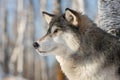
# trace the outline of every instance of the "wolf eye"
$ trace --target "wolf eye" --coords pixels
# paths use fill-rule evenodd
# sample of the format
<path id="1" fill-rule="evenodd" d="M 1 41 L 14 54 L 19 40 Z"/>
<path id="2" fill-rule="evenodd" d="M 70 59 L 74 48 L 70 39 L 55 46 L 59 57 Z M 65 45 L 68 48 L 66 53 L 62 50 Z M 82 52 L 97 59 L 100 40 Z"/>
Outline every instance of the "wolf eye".
<path id="1" fill-rule="evenodd" d="M 59 30 L 60 29 L 55 29 L 54 33 L 57 33 Z"/>

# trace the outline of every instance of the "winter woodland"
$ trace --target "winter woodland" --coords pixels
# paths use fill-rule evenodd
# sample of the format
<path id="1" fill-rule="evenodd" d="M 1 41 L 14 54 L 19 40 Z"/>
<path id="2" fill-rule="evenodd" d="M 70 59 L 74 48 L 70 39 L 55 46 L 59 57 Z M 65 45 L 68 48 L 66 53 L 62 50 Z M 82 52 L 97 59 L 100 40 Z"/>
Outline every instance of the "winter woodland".
<path id="1" fill-rule="evenodd" d="M 66 7 L 67 8 L 68 7 L 81 12 L 87 15 L 93 20 L 103 29 L 111 33 L 117 37 L 117 33 L 115 32 L 119 27 L 120 29 L 120 1 L 118 0 L 0 0 L 0 51 L 0 80 L 67 80 L 65 76 L 62 72 L 59 65 L 53 56 L 49 56 L 45 57 L 39 55 L 35 50 L 32 45 L 33 42 L 39 38 L 45 33 L 46 33 L 47 27 L 48 26 L 43 18 L 42 11 L 47 11 L 47 12 L 56 14 L 59 13 L 63 13 Z"/>

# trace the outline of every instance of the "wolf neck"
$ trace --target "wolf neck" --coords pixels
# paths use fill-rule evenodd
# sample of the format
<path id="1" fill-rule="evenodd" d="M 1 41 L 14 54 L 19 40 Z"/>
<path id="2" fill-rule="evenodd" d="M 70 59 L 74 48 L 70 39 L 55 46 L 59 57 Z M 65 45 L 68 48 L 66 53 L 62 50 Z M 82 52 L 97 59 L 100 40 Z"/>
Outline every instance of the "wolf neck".
<path id="1" fill-rule="evenodd" d="M 97 59 L 93 61 L 94 60 L 90 61 L 85 60 L 81 60 L 77 58 L 76 59 L 75 61 L 73 57 L 73 59 L 71 58 L 64 58 L 60 56 L 56 56 L 57 61 L 60 63 L 62 71 L 64 72 L 67 77 L 71 80 L 79 80 L 77 79 L 82 80 L 87 80 L 84 78 L 88 77 L 87 78 L 92 76 L 93 74 L 97 72 L 98 69 L 99 71 L 100 66 L 104 63 L 104 59 L 102 58 L 98 60 L 99 59 Z"/>

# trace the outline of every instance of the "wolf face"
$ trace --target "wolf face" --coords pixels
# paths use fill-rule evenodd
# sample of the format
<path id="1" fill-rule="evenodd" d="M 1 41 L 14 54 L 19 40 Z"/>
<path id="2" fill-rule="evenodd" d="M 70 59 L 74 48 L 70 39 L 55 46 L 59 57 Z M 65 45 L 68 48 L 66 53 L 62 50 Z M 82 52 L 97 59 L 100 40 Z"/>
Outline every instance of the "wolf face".
<path id="1" fill-rule="evenodd" d="M 61 55 L 61 56 L 63 55 L 64 57 L 64 54 L 69 55 L 76 53 L 76 52 L 79 48 L 80 46 L 79 37 L 77 37 L 78 31 L 79 33 L 78 29 L 78 25 L 77 18 L 74 11 L 70 10 L 71 9 L 66 9 L 65 14 L 60 15 L 56 15 L 50 14 L 46 12 L 43 12 L 43 15 L 49 25 L 48 31 L 47 31 L 46 35 L 42 37 L 42 38 L 37 41 L 33 43 L 33 45 L 37 51 L 39 53 L 44 55 L 48 54 Z"/>

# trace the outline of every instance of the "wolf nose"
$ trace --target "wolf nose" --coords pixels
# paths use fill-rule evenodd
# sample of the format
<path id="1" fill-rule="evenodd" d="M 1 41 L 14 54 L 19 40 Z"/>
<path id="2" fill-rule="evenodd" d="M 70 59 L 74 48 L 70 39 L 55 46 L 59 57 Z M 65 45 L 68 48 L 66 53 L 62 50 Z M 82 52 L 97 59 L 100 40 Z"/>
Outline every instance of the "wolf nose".
<path id="1" fill-rule="evenodd" d="M 36 50 L 40 45 L 36 42 L 34 42 L 33 45 Z"/>

